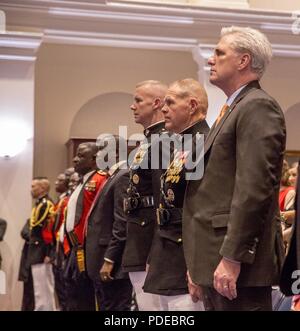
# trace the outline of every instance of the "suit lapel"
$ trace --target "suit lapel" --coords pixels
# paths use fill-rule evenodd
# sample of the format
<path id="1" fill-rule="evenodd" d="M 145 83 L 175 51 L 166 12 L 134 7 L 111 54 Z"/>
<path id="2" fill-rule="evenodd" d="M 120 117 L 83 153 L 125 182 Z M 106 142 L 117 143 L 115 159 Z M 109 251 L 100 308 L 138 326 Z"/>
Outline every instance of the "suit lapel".
<path id="1" fill-rule="evenodd" d="M 238 95 L 228 110 L 223 117 L 217 127 L 215 122 L 212 127 L 206 140 L 204 150 L 204 155 L 210 149 L 215 139 L 226 120 L 233 111 L 237 105 L 248 93 L 254 89 L 260 89 L 260 85 L 259 85 L 258 81 L 253 81 L 248 84 Z"/>
<path id="2" fill-rule="evenodd" d="M 204 153 L 206 153 L 210 148 L 213 142 L 223 125 L 225 121 L 235 107 L 235 105 L 232 105 L 225 114 L 217 126 L 214 124 L 212 129 L 206 141 L 204 149 Z"/>
<path id="3" fill-rule="evenodd" d="M 91 215 L 93 211 L 98 204 L 98 201 L 100 201 L 101 197 L 105 198 L 106 192 L 108 192 L 110 188 L 113 184 L 115 180 L 116 176 L 120 170 L 118 167 L 111 176 L 109 176 L 103 188 L 103 190 L 101 190 L 101 194 L 97 194 L 97 195 L 91 207 L 90 213 Z M 101 203 L 103 204 L 103 201 L 106 201 L 103 199 Z"/>

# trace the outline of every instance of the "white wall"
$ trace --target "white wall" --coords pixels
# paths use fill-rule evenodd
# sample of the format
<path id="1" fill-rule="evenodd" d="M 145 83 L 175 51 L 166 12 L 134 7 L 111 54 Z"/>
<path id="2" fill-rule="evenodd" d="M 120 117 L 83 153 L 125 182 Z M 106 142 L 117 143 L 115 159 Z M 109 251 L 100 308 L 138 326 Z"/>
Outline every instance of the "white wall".
<path id="1" fill-rule="evenodd" d="M 6 274 L 7 280 L 7 295 L 0 295 L 0 310 L 20 310 L 22 290 L 22 283 L 17 281 L 20 257 L 23 241 L 20 236 L 20 232 L 26 219 L 30 216 L 31 205 L 30 188 L 32 176 L 33 160 L 33 139 L 27 141 L 26 148 L 22 153 L 10 159 L 6 159 L 0 158 L 0 217 L 6 219 L 8 223 L 7 231 L 4 240 L 0 245 L 1 254 L 3 259 L 2 264 L 2 268 Z M 7 61 L 0 61 L 0 98 L 1 102 L 0 111 L 0 122 L 5 118 L 14 119 L 21 121 L 27 126 L 33 137 L 33 95 L 34 91 L 33 74 L 33 64 L 29 62 Z"/>

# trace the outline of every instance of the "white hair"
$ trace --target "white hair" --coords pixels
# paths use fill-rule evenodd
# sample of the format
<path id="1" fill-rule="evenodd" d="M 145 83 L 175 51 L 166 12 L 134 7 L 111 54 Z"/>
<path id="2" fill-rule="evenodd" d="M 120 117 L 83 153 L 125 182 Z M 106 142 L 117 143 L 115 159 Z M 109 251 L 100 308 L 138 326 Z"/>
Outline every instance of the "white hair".
<path id="1" fill-rule="evenodd" d="M 236 52 L 241 53 L 248 52 L 251 56 L 251 68 L 253 72 L 257 73 L 260 79 L 263 74 L 272 57 L 272 47 L 269 41 L 265 35 L 259 31 L 255 29 L 248 27 L 242 27 L 232 26 L 222 28 L 221 33 L 221 37 L 229 35 L 235 35 L 235 37 L 231 44 L 232 47 Z"/>

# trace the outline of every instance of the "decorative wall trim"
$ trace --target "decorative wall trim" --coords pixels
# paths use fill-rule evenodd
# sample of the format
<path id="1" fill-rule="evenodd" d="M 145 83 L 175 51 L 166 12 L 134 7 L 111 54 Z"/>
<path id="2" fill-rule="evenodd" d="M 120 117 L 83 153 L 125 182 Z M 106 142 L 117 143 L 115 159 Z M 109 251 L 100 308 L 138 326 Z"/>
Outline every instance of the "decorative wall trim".
<path id="1" fill-rule="evenodd" d="M 97 46 L 124 47 L 129 48 L 152 49 L 186 51 L 190 51 L 197 43 L 197 39 L 185 38 L 162 37 L 158 36 L 150 36 L 130 35 L 106 33 L 90 33 L 74 31 L 46 30 L 45 29 L 44 42 L 64 44 L 90 45 Z"/>
<path id="2" fill-rule="evenodd" d="M 218 7 L 235 8 L 249 9 L 249 4 L 248 0 L 200 0 L 200 4 L 204 6 Z"/>
<path id="3" fill-rule="evenodd" d="M 36 61 L 36 53 L 42 41 L 42 33 L 37 33 L 5 32 L 0 34 L 0 60 L 26 61 Z"/>
<path id="4" fill-rule="evenodd" d="M 221 27 L 231 25 L 249 26 L 257 28 L 266 33 L 274 47 L 274 56 L 291 57 L 299 57 L 300 36 L 292 33 L 292 27 L 295 19 L 290 12 L 280 12 L 256 10 L 219 8 L 211 8 L 202 6 L 159 3 L 149 3 L 134 1 L 118 1 L 72 0 L 0 0 L 0 9 L 5 10 L 8 29 L 22 31 L 27 30 L 43 32 L 43 42 L 120 47 L 156 49 L 189 51 L 199 44 L 206 45 L 214 45 L 217 41 Z"/>

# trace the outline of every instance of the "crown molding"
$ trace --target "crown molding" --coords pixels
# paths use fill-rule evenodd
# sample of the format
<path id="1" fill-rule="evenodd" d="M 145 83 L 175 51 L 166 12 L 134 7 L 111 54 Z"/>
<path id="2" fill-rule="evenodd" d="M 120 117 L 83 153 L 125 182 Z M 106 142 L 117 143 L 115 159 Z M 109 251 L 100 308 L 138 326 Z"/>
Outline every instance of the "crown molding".
<path id="1" fill-rule="evenodd" d="M 69 44 L 95 46 L 123 47 L 128 48 L 151 49 L 182 51 L 189 51 L 198 44 L 197 39 L 187 38 L 179 38 L 155 36 L 145 36 L 126 34 L 100 33 L 90 33 L 74 31 L 46 30 L 43 40 L 48 43 Z"/>
<path id="2" fill-rule="evenodd" d="M 8 30 L 27 30 L 38 31 L 43 34 L 43 42 L 84 45 L 174 50 L 188 51 L 199 45 L 215 45 L 218 39 L 220 30 L 223 26 L 230 25 L 250 26 L 261 30 L 268 36 L 274 48 L 274 56 L 299 57 L 300 36 L 293 33 L 292 27 L 295 22 L 295 18 L 291 12 L 282 12 L 240 9 L 214 8 L 191 5 L 185 5 L 131 1 L 108 1 L 90 0 L 86 1 L 72 0 L 0 0 L 0 9 L 5 10 Z"/>
<path id="3" fill-rule="evenodd" d="M 201 0 L 200 3 L 202 6 L 219 7 L 222 5 L 226 6 L 226 8 L 236 8 L 249 9 L 249 4 L 248 0 Z"/>
<path id="4" fill-rule="evenodd" d="M 38 33 L 33 33 L 11 32 L 2 32 L 0 35 L 0 60 L 25 61 L 34 62 L 36 59 L 36 53 L 42 41 L 42 34 Z"/>

